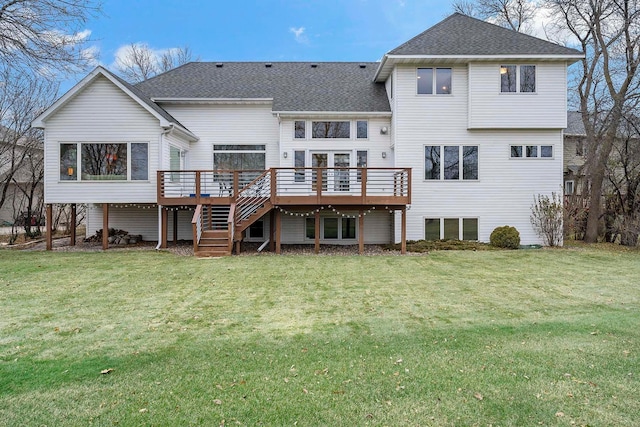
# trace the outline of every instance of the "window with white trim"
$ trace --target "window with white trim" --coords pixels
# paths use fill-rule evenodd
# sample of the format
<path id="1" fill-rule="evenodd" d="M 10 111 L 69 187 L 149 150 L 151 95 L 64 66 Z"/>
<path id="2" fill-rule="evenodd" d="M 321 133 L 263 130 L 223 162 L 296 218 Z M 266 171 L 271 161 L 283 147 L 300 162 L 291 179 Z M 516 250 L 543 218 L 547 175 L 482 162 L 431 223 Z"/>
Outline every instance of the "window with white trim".
<path id="1" fill-rule="evenodd" d="M 368 137 L 368 122 L 365 120 L 360 120 L 356 121 L 356 138 L 359 139 L 367 139 Z"/>
<path id="2" fill-rule="evenodd" d="M 348 217 L 321 217 L 320 226 L 320 235 L 322 240 L 352 240 L 356 239 L 356 228 L 357 219 Z M 305 223 L 305 235 L 307 239 L 315 239 L 315 218 L 311 217 L 307 217 Z"/>
<path id="3" fill-rule="evenodd" d="M 478 240 L 478 218 L 426 218 L 424 232 L 425 240 Z"/>
<path id="4" fill-rule="evenodd" d="M 425 180 L 478 180 L 478 146 L 448 145 L 427 145 L 425 148 Z"/>
<path id="5" fill-rule="evenodd" d="M 265 234 L 265 222 L 263 217 L 252 224 L 247 228 L 246 235 L 247 239 L 263 239 Z"/>
<path id="6" fill-rule="evenodd" d="M 500 87 L 502 93 L 532 93 L 536 92 L 536 65 L 500 65 Z"/>
<path id="7" fill-rule="evenodd" d="M 451 94 L 452 68 L 417 68 L 417 94 Z"/>
<path id="8" fill-rule="evenodd" d="M 238 144 L 232 145 L 221 145 L 214 145 L 213 164 L 215 170 L 224 170 L 228 171 L 239 170 L 265 170 L 265 158 L 266 152 L 265 145 Z"/>
<path id="9" fill-rule="evenodd" d="M 573 180 L 568 180 L 564 182 L 564 191 L 565 195 L 573 195 L 575 191 L 575 181 Z"/>
<path id="10" fill-rule="evenodd" d="M 297 139 L 305 139 L 306 137 L 306 122 L 304 121 L 295 121 L 294 124 L 294 138 Z"/>
<path id="11" fill-rule="evenodd" d="M 510 158 L 553 158 L 553 145 L 510 145 Z"/>
<path id="12" fill-rule="evenodd" d="M 127 142 L 117 143 L 60 143 L 60 181 L 148 181 L 149 156 L 148 143 Z"/>
<path id="13" fill-rule="evenodd" d="M 317 139 L 350 139 L 350 129 L 351 125 L 350 121 L 312 121 L 312 138 Z"/>

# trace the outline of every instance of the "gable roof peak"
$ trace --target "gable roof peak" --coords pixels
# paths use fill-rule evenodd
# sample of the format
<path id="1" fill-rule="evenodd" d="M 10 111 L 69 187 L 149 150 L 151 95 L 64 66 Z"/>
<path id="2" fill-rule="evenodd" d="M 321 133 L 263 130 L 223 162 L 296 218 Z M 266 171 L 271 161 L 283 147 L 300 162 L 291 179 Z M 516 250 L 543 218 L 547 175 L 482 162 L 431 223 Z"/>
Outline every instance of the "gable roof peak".
<path id="1" fill-rule="evenodd" d="M 408 41 L 388 52 L 387 55 L 470 56 L 523 55 L 556 55 L 560 56 L 573 55 L 581 55 L 581 52 L 529 35 L 456 12 Z"/>

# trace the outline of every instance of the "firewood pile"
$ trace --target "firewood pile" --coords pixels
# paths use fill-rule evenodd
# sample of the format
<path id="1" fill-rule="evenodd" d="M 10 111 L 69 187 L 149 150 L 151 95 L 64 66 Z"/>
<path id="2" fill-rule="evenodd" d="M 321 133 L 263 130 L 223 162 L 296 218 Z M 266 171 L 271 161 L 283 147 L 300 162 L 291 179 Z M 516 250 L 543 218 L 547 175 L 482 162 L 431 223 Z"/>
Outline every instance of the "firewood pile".
<path id="1" fill-rule="evenodd" d="M 112 228 L 108 228 L 108 240 L 109 244 L 119 245 L 123 245 L 136 244 L 142 241 L 142 236 L 130 234 L 126 231 Z M 97 243 L 102 242 L 103 234 L 103 229 L 99 229 L 101 230 L 97 230 L 95 234 L 85 239 L 84 238 L 84 242 L 93 242 Z"/>

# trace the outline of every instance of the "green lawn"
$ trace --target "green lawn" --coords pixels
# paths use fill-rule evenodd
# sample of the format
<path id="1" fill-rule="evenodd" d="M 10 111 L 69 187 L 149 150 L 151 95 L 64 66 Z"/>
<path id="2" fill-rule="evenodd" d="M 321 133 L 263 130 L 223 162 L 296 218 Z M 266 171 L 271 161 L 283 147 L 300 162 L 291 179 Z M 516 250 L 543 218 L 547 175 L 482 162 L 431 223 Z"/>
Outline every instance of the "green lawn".
<path id="1" fill-rule="evenodd" d="M 640 253 L 581 248 L 560 250 L 435 252 L 425 256 L 246 256 L 204 260 L 153 252 L 63 253 L 0 251 L 0 425 L 57 426 L 297 425 L 532 426 L 637 426 L 640 410 Z"/>

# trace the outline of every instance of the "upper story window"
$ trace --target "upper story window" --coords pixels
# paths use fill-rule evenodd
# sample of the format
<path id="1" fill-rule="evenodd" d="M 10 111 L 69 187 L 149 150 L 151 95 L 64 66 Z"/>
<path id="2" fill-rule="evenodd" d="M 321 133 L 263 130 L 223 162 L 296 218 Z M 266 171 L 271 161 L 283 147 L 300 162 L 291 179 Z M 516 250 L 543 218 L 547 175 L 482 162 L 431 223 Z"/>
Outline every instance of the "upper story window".
<path id="1" fill-rule="evenodd" d="M 536 65 L 501 65 L 500 68 L 501 88 L 501 92 L 506 93 L 514 93 L 518 92 L 523 93 L 532 93 L 536 91 Z"/>
<path id="2" fill-rule="evenodd" d="M 451 68 L 417 68 L 417 94 L 451 94 L 451 88 L 452 72 Z"/>
<path id="3" fill-rule="evenodd" d="M 425 180 L 478 180 L 478 146 L 438 146 L 425 146 Z"/>
<path id="4" fill-rule="evenodd" d="M 304 121 L 295 121 L 294 124 L 294 135 L 295 139 L 305 139 L 306 137 L 306 122 Z"/>
<path id="5" fill-rule="evenodd" d="M 314 121 L 312 124 L 312 138 L 316 139 L 319 138 L 331 138 L 350 139 L 350 121 Z"/>
<path id="6" fill-rule="evenodd" d="M 549 145 L 510 145 L 510 158 L 553 158 L 553 146 Z"/>
<path id="7" fill-rule="evenodd" d="M 356 124 L 357 133 L 356 137 L 359 139 L 367 139 L 368 137 L 368 122 L 366 121 L 357 121 Z"/>
<path id="8" fill-rule="evenodd" d="M 62 143 L 60 147 L 60 180 L 69 181 L 75 181 L 79 179 L 83 181 L 140 180 L 148 180 L 148 168 L 149 164 L 148 151 L 148 143 Z"/>
<path id="9" fill-rule="evenodd" d="M 265 145 L 248 145 L 214 145 L 213 161 L 215 170 L 224 170 L 228 171 L 237 170 L 265 170 Z"/>

